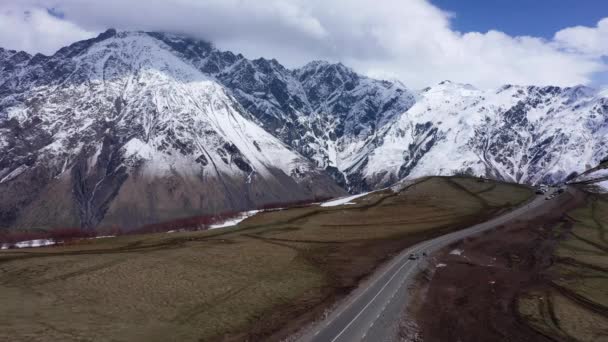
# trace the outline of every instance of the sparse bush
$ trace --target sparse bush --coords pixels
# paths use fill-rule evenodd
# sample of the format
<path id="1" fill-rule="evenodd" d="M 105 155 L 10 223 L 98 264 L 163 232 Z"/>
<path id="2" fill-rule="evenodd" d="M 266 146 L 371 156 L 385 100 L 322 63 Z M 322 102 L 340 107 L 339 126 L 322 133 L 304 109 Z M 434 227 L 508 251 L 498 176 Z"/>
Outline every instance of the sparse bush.
<path id="1" fill-rule="evenodd" d="M 307 206 L 314 203 L 323 202 L 332 199 L 332 197 L 322 196 L 324 197 L 315 197 L 311 199 L 287 202 L 270 202 L 258 208 L 264 210 L 278 209 L 279 208 L 296 207 Z"/>
<path id="2" fill-rule="evenodd" d="M 95 229 L 87 229 L 74 227 L 60 228 L 56 228 L 48 230 L 10 230 L 0 231 L 0 243 L 4 243 L 13 244 L 17 242 L 41 239 L 52 239 L 55 241 L 67 242 L 79 239 L 89 238 L 97 236 L 117 236 L 125 234 L 139 234 L 162 233 L 174 230 L 194 231 L 208 229 L 211 225 L 220 223 L 235 217 L 241 215 L 241 212 L 233 211 L 227 211 L 221 213 L 188 217 L 151 224 L 129 229 L 126 227 L 112 226 Z M 287 202 L 270 202 L 257 208 L 260 210 L 270 210 L 282 208 L 288 208 L 308 206 L 313 203 L 322 202 L 331 199 L 331 197 L 315 197 L 311 199 Z"/>
<path id="3" fill-rule="evenodd" d="M 70 241 L 78 239 L 94 237 L 98 234 L 95 231 L 90 229 L 74 228 L 60 228 L 58 229 L 53 229 L 48 232 L 48 238 L 52 239 L 55 241 Z"/>
<path id="4" fill-rule="evenodd" d="M 204 215 L 178 219 L 152 224 L 145 225 L 134 229 L 129 230 L 129 234 L 161 233 L 176 230 L 192 231 L 208 229 L 211 225 L 223 222 L 241 215 L 241 212 L 233 211 L 228 211 L 210 215 Z M 313 203 L 325 201 L 332 198 L 328 197 L 315 197 L 310 199 L 288 202 L 271 202 L 259 207 L 258 210 L 269 210 L 281 208 L 306 206 Z"/>
<path id="5" fill-rule="evenodd" d="M 160 233 L 174 230 L 184 230 L 189 231 L 202 230 L 206 229 L 211 225 L 230 218 L 238 216 L 239 212 L 230 211 L 232 212 L 226 212 L 214 215 L 204 215 L 178 219 L 143 226 L 129 231 L 128 233 L 133 234 Z"/>

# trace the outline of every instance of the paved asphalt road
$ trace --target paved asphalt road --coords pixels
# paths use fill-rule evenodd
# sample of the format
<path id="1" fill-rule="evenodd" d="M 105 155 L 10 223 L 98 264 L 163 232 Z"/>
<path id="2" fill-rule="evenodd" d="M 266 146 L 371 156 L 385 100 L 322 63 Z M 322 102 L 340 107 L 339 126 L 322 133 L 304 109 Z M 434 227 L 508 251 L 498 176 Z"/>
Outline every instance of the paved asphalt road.
<path id="1" fill-rule="evenodd" d="M 420 243 L 400 253 L 389 263 L 380 269 L 367 281 L 356 290 L 325 319 L 315 325 L 298 340 L 319 342 L 390 341 L 393 337 L 389 330 L 394 330 L 399 320 L 401 306 L 407 298 L 406 284 L 413 279 L 421 265 L 425 262 L 424 258 L 409 261 L 410 254 L 432 253 L 452 243 L 487 230 L 495 228 L 509 221 L 539 208 L 545 201 L 545 195 L 537 197 L 526 204 L 503 215 L 463 230 L 444 235 L 437 238 Z"/>

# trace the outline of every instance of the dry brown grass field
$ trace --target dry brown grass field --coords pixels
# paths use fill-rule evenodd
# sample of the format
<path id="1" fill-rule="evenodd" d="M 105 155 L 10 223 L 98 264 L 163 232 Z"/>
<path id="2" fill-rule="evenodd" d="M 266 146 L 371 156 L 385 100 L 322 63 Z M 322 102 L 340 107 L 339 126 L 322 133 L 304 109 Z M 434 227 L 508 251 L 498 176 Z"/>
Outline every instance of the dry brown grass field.
<path id="1" fill-rule="evenodd" d="M 461 177 L 451 178 L 434 177 L 425 179 L 396 192 L 388 190 L 375 192 L 356 200 L 354 204 L 331 207 L 313 206 L 261 213 L 244 221 L 236 227 L 199 232 L 139 235 L 85 241 L 74 245 L 45 248 L 0 251 L 0 341 L 199 341 L 222 340 L 277 340 L 290 334 L 299 326 L 320 316 L 327 307 L 346 294 L 381 263 L 404 248 L 420 241 L 471 225 L 527 200 L 533 193 L 526 187 Z"/>

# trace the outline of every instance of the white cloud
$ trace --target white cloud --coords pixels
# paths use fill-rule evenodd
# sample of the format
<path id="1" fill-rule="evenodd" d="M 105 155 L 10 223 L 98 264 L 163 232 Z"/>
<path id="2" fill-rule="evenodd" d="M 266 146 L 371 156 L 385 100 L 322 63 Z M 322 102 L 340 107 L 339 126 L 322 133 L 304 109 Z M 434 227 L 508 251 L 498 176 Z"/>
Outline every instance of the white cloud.
<path id="1" fill-rule="evenodd" d="M 35 8 L 53 7 L 65 14 L 65 21 L 52 17 L 42 10 L 39 15 L 46 18 L 59 34 L 49 35 L 45 30 L 32 28 L 26 22 L 16 29 L 0 26 L 0 47 L 19 40 L 21 36 L 29 37 L 30 50 L 50 51 L 64 45 L 66 39 L 111 27 L 122 29 L 170 31 L 188 34 L 214 42 L 218 47 L 242 53 L 251 58 L 261 57 L 274 58 L 291 67 L 298 66 L 314 59 L 341 61 L 361 72 L 376 76 L 396 78 L 413 87 L 421 87 L 447 79 L 489 88 L 506 83 L 520 84 L 557 85 L 590 84 L 594 75 L 607 69 L 600 56 L 606 54 L 606 30 L 608 19 L 603 20 L 594 28 L 577 27 L 563 29 L 551 40 L 532 37 L 513 37 L 497 31 L 459 33 L 450 28 L 451 15 L 434 6 L 428 0 L 332 0 L 174 0 L 2 0 L 17 6 Z"/>
<path id="2" fill-rule="evenodd" d="M 0 46 L 8 49 L 21 50 L 33 53 L 43 53 L 48 54 L 53 53 L 59 48 L 76 41 L 92 37 L 94 33 L 85 31 L 74 24 L 66 21 L 61 20 L 51 15 L 44 9 L 36 7 L 29 7 L 19 6 L 18 4 L 10 5 L 0 5 Z"/>
<path id="3" fill-rule="evenodd" d="M 573 51 L 598 56 L 608 56 L 608 18 L 604 18 L 598 23 L 596 27 L 591 27 L 579 26 L 563 29 L 556 33 L 554 38 L 556 42 L 565 48 Z"/>

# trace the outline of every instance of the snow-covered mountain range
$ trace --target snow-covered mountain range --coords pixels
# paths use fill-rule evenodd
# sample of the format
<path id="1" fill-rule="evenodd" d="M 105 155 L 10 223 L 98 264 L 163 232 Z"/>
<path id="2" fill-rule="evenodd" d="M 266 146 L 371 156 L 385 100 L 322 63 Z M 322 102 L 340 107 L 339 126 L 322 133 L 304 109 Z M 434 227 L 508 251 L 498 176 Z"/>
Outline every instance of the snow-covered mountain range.
<path id="1" fill-rule="evenodd" d="M 608 97 L 592 89 L 581 86 L 571 88 L 504 86 L 499 89 L 483 91 L 468 85 L 456 84 L 446 81 L 434 87 L 425 89 L 419 96 L 415 105 L 400 116 L 383 137 L 382 141 L 366 159 L 360 170 L 366 179 L 376 179 L 369 184 L 382 183 L 391 178 L 414 177 L 431 174 L 444 175 L 461 172 L 528 184 L 561 182 L 572 173 L 584 171 L 608 155 Z"/>
<path id="2" fill-rule="evenodd" d="M 81 225 L 86 227 L 115 225 L 133 227 L 172 218 L 246 209 L 271 202 L 291 201 L 338 195 L 345 192 L 312 163 L 260 127 L 229 91 L 213 77 L 202 72 L 161 41 L 145 33 L 119 33 L 109 31 L 95 39 L 74 44 L 49 57 L 3 51 L 0 105 L 0 223 L 16 227 Z"/>
<path id="3" fill-rule="evenodd" d="M 171 34 L 107 31 L 98 37 L 65 47 L 50 57 L 0 49 L 0 227 L 140 225 L 174 218 L 231 210 L 244 210 L 267 203 L 330 196 L 384 187 L 400 179 L 435 174 L 467 173 L 526 183 L 560 182 L 573 172 L 581 172 L 607 156 L 608 95 L 582 86 L 570 88 L 505 86 L 495 90 L 481 90 L 447 81 L 419 92 L 408 89 L 403 84 L 364 77 L 341 64 L 316 61 L 292 71 L 275 60 L 248 59 L 239 54 L 218 50 L 207 42 Z"/>

